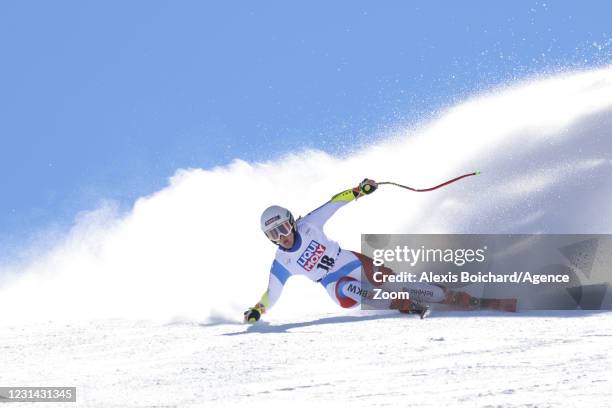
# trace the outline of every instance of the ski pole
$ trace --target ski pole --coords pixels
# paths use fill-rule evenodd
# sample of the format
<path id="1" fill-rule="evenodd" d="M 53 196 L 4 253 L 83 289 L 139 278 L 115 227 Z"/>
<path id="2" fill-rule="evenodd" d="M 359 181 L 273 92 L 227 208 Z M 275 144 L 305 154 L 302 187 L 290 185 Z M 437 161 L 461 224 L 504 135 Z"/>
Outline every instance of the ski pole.
<path id="1" fill-rule="evenodd" d="M 418 189 L 400 184 L 393 182 L 380 182 L 376 184 L 380 185 L 394 185 L 406 189 L 416 192 L 426 192 L 434 190 L 442 187 L 462 179 L 470 176 L 479 175 L 481 171 L 474 171 L 476 172 L 469 173 L 459 176 L 440 184 L 433 187 L 422 189 Z"/>

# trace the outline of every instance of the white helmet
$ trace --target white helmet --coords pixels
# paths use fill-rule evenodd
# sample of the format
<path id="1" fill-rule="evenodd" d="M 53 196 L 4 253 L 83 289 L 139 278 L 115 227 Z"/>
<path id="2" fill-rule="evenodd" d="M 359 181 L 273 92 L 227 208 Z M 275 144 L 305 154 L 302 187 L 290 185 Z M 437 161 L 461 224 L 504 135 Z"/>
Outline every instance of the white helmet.
<path id="1" fill-rule="evenodd" d="M 289 235 L 295 226 L 295 221 L 290 211 L 285 208 L 278 206 L 270 206 L 261 214 L 261 229 L 270 240 L 276 242 L 280 239 L 281 236 Z"/>

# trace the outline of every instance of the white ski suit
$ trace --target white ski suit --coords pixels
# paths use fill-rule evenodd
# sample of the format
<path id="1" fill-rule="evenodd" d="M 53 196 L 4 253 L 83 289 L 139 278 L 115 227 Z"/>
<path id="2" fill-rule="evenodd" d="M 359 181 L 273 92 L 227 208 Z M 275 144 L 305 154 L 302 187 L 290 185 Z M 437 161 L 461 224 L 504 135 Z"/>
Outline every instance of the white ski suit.
<path id="1" fill-rule="evenodd" d="M 354 307 L 369 300 L 371 293 L 362 283 L 362 270 L 368 278 L 373 270 L 381 270 L 385 273 L 393 273 L 389 268 L 374 267 L 370 259 L 361 254 L 341 249 L 338 243 L 328 238 L 323 231 L 324 225 L 339 208 L 361 196 L 359 189 L 350 189 L 337 194 L 328 202 L 297 221 L 294 245 L 289 249 L 279 247 L 271 267 L 268 288 L 256 307 L 263 313 L 272 307 L 279 298 L 286 280 L 295 275 L 303 275 L 323 286 L 334 301 L 344 308 Z M 443 289 L 434 285 L 425 285 L 430 295 L 426 302 L 441 302 L 444 297 Z M 379 303 L 375 308 L 402 308 L 388 300 Z"/>

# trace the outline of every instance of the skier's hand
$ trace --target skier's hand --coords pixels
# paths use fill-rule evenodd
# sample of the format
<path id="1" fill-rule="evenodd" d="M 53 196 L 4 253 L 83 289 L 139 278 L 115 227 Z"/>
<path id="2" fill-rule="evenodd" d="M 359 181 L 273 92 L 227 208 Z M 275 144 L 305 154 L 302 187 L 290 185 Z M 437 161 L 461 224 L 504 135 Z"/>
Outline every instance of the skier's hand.
<path id="1" fill-rule="evenodd" d="M 366 178 L 359 184 L 359 191 L 363 194 L 370 194 L 375 191 L 378 187 L 378 184 L 373 180 Z"/>
<path id="2" fill-rule="evenodd" d="M 247 323 L 253 323 L 257 322 L 260 318 L 261 316 L 261 312 L 258 308 L 254 307 L 249 308 L 245 313 L 244 311 L 244 322 Z"/>

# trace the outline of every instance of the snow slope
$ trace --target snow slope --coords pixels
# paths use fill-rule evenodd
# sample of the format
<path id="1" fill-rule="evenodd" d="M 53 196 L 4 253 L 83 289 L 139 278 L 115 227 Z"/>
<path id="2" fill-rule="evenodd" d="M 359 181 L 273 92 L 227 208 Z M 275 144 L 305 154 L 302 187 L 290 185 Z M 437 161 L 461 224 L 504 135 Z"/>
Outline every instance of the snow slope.
<path id="1" fill-rule="evenodd" d="M 0 330 L 2 384 L 77 386 L 77 407 L 143 407 L 314 406 L 396 407 L 401 406 L 438 407 L 480 407 L 485 406 L 542 407 L 579 406 L 606 407 L 612 403 L 612 313 L 558 312 L 532 313 L 514 317 L 493 313 L 439 313 L 424 321 L 396 314 L 351 316 L 317 315 L 296 320 L 276 320 L 272 323 L 246 328 L 240 325 L 200 325 L 193 323 L 165 325 L 121 320 L 99 321 L 67 326 L 52 323 Z"/>

